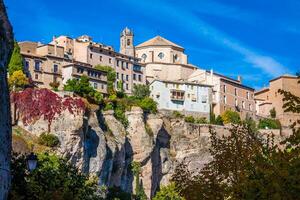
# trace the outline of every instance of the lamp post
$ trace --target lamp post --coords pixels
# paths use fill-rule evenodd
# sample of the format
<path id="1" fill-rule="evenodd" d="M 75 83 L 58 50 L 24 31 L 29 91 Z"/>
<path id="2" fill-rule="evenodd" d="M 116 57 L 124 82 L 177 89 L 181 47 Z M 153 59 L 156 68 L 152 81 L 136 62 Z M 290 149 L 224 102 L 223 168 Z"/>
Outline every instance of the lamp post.
<path id="1" fill-rule="evenodd" d="M 35 168 L 36 170 L 37 164 L 37 156 L 32 152 L 27 156 L 26 160 L 28 169 L 30 172 L 34 170 Z"/>

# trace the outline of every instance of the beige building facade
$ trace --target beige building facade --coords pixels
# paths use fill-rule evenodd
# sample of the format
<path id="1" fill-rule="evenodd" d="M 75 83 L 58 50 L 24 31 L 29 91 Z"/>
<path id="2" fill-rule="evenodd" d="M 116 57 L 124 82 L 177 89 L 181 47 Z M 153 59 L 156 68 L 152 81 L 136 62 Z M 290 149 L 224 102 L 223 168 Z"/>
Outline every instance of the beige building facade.
<path id="1" fill-rule="evenodd" d="M 233 79 L 217 73 L 213 72 L 213 70 L 209 71 L 205 70 L 198 70 L 189 76 L 189 81 L 192 81 L 213 86 L 212 105 L 212 110 L 216 116 L 221 115 L 227 110 L 231 110 L 240 113 L 241 118 L 244 119 L 247 117 L 255 118 L 255 106 L 254 93 L 254 89 L 242 84 L 241 77 L 238 77 L 238 79 Z"/>
<path id="2" fill-rule="evenodd" d="M 300 120 L 300 114 L 297 114 L 289 112 L 284 112 L 283 104 L 284 106 L 283 96 L 277 90 L 282 90 L 290 92 L 296 96 L 300 96 L 300 85 L 296 76 L 286 74 L 276 78 L 269 81 L 269 87 L 255 92 L 256 110 L 256 115 L 264 117 L 270 117 L 270 110 L 274 108 L 276 112 L 276 118 L 280 120 L 281 124 L 284 126 L 288 126 L 297 120 Z"/>

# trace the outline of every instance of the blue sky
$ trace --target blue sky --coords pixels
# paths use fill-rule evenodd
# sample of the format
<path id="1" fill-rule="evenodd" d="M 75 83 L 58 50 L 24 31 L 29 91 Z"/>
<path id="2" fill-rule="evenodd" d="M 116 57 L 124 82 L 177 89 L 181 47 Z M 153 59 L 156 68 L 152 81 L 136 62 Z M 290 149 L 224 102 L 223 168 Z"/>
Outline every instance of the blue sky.
<path id="1" fill-rule="evenodd" d="M 299 56 L 300 52 L 300 1 L 296 0 L 255 0 L 249 1 L 229 0 L 117 0 L 12 0 L 4 0 L 8 9 L 8 13 L 15 32 L 15 36 L 18 41 L 27 40 L 38 41 L 46 43 L 50 41 L 54 35 L 67 35 L 75 37 L 85 34 L 92 36 L 95 41 L 114 46 L 115 49 L 119 50 L 119 36 L 122 29 L 127 26 L 134 30 L 136 45 L 155 36 L 160 35 L 184 47 L 190 63 L 205 69 L 213 69 L 218 72 L 234 78 L 241 75 L 245 84 L 257 89 L 268 85 L 268 80 L 285 73 L 293 74 L 300 70 Z"/>

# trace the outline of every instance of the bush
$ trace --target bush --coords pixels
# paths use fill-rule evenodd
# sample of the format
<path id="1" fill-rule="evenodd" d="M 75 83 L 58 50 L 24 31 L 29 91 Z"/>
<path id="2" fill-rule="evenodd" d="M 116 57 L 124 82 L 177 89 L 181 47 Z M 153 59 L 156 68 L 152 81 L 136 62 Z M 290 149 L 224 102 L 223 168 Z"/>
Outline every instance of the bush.
<path id="1" fill-rule="evenodd" d="M 204 117 L 200 117 L 202 118 L 197 118 L 195 119 L 195 123 L 202 124 L 207 124 L 208 122 L 206 118 Z"/>
<path id="2" fill-rule="evenodd" d="M 192 116 L 187 116 L 184 118 L 185 122 L 191 123 L 195 123 L 195 118 Z"/>
<path id="3" fill-rule="evenodd" d="M 184 198 L 180 196 L 179 191 L 177 189 L 175 184 L 173 183 L 171 183 L 171 184 L 167 186 L 163 186 L 160 190 L 160 191 L 156 193 L 155 198 L 154 196 L 153 200 L 184 200 Z"/>
<path id="4" fill-rule="evenodd" d="M 215 125 L 219 125 L 223 126 L 224 125 L 222 117 L 221 117 L 219 114 L 215 120 L 215 124 L 214 122 Z"/>
<path id="5" fill-rule="evenodd" d="M 138 106 L 140 106 L 143 110 L 144 112 L 151 113 L 156 113 L 157 111 L 157 103 L 151 98 L 147 97 L 143 99 L 139 102 Z"/>
<path id="6" fill-rule="evenodd" d="M 24 89 L 28 84 L 29 86 L 29 81 L 25 74 L 24 74 L 22 70 L 19 70 L 15 71 L 9 76 L 8 81 L 9 87 L 11 91 L 18 91 Z"/>
<path id="7" fill-rule="evenodd" d="M 226 110 L 221 116 L 224 124 L 232 123 L 233 124 L 239 124 L 241 121 L 239 114 L 240 113 L 234 112 L 236 111 Z"/>
<path id="8" fill-rule="evenodd" d="M 137 98 L 142 99 L 148 97 L 149 97 L 150 93 L 150 90 L 148 85 L 134 85 L 133 92 L 133 96 L 135 96 Z"/>
<path id="9" fill-rule="evenodd" d="M 50 147 L 54 147 L 58 145 L 59 144 L 59 140 L 58 137 L 52 134 L 48 133 L 42 133 L 39 137 L 38 139 L 38 143 L 42 145 Z"/>
<path id="10" fill-rule="evenodd" d="M 172 116 L 176 118 L 182 118 L 185 116 L 182 114 L 178 111 L 173 111 Z"/>
<path id="11" fill-rule="evenodd" d="M 36 169 L 29 173 L 27 171 L 26 162 L 26 158 L 24 155 L 20 156 L 14 156 L 12 159 L 11 169 L 12 179 L 10 194 L 8 199 L 17 199 L 15 200 L 24 199 L 69 199 L 80 200 L 78 199 L 90 200 L 101 199 L 101 195 L 100 188 L 97 183 L 97 179 L 94 177 L 90 178 L 79 172 L 78 169 L 71 165 L 65 160 L 55 155 L 50 155 L 46 153 L 38 154 L 38 164 Z"/>
<path id="12" fill-rule="evenodd" d="M 281 127 L 280 121 L 279 120 L 269 119 L 260 119 L 259 121 L 258 128 L 261 129 L 280 129 Z"/>
<path id="13" fill-rule="evenodd" d="M 60 83 L 56 81 L 57 82 L 53 82 L 49 83 L 49 85 L 52 89 L 54 91 L 58 91 L 58 87 L 60 86 Z"/>

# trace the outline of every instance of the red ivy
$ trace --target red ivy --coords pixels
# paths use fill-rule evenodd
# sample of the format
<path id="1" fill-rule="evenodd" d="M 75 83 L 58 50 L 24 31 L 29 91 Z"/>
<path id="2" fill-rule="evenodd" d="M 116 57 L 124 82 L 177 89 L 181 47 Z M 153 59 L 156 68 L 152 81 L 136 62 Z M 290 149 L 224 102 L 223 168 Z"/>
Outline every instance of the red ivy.
<path id="1" fill-rule="evenodd" d="M 23 91 L 11 93 L 11 103 L 15 104 L 15 107 L 19 113 L 24 124 L 28 124 L 43 117 L 44 117 L 44 120 L 48 120 L 49 128 L 55 116 L 59 115 L 63 111 L 67 109 L 72 114 L 77 114 L 85 110 L 85 105 L 83 101 L 79 98 L 70 98 L 72 97 L 63 98 L 59 96 L 55 93 L 47 89 L 36 89 L 28 88 Z"/>

